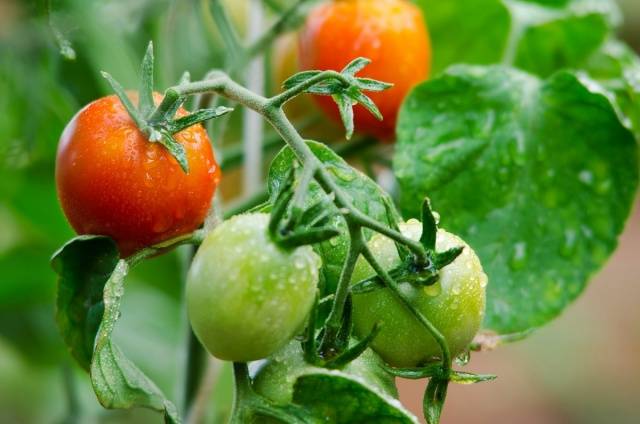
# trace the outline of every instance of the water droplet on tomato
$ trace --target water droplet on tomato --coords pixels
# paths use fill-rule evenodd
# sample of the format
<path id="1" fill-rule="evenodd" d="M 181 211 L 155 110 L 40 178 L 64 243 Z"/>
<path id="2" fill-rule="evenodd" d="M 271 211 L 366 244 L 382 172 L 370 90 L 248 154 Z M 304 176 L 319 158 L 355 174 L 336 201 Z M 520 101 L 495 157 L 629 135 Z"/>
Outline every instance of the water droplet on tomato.
<path id="1" fill-rule="evenodd" d="M 423 289 L 424 293 L 429 296 L 434 297 L 438 296 L 441 293 L 442 289 L 441 284 L 440 282 L 436 282 L 435 284 L 429 286 L 425 286 Z"/>

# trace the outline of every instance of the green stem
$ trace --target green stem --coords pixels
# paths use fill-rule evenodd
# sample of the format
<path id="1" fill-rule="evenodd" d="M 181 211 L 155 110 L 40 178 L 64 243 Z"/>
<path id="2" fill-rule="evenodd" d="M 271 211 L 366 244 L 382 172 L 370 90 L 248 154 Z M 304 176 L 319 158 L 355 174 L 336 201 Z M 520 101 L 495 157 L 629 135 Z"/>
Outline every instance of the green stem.
<path id="1" fill-rule="evenodd" d="M 444 336 L 413 304 L 400 290 L 396 282 L 379 263 L 370 250 L 368 246 L 364 245 L 362 254 L 367 261 L 383 281 L 385 285 L 392 293 L 418 320 L 421 324 L 432 336 L 438 344 L 442 352 L 442 364 L 443 376 L 447 377 L 451 371 L 452 360 L 448 344 Z"/>
<path id="2" fill-rule="evenodd" d="M 350 244 L 346 260 L 343 266 L 335 294 L 331 310 L 327 319 L 323 339 L 321 343 L 320 350 L 324 356 L 333 354 L 333 344 L 342 325 L 345 305 L 348 296 L 351 279 L 357 260 L 363 248 L 366 244 L 363 236 L 361 227 L 356 225 L 349 225 Z"/>

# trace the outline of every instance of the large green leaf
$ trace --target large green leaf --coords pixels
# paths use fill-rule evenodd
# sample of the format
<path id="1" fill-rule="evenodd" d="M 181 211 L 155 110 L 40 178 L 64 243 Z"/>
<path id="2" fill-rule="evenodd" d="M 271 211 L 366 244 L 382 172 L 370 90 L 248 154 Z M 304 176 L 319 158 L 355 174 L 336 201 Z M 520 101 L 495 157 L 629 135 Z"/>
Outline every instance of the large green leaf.
<path id="1" fill-rule="evenodd" d="M 64 245 L 53 257 L 52 264 L 59 277 L 56 319 L 61 333 L 72 354 L 82 367 L 89 371 L 94 390 L 101 404 L 106 408 L 125 409 L 139 406 L 164 412 L 166 422 L 176 423 L 180 421 L 174 405 L 165 397 L 157 386 L 133 364 L 110 339 L 120 314 L 121 299 L 124 293 L 124 279 L 129 270 L 128 262 L 120 259 L 116 244 L 112 239 L 101 236 L 79 236 Z"/>
<path id="2" fill-rule="evenodd" d="M 387 210 L 385 206 L 385 202 L 391 205 L 388 195 L 372 180 L 349 165 L 339 156 L 324 144 L 308 140 L 307 144 L 312 151 L 334 178 L 337 185 L 345 192 L 352 202 L 353 206 L 372 218 L 387 223 Z M 349 247 L 349 238 L 345 221 L 336 209 L 333 224 L 340 229 L 342 235 L 317 245 L 316 249 L 323 259 L 323 272 L 329 292 L 335 288 Z M 294 165 L 295 157 L 290 147 L 286 147 L 273 159 L 268 178 L 269 192 L 272 197 L 277 194 L 280 186 L 284 182 L 288 172 Z M 313 182 L 307 195 L 306 204 L 310 206 L 325 196 L 324 192 L 317 183 Z M 394 216 L 398 213 L 394 210 L 390 210 Z M 421 204 L 418 199 L 417 204 Z"/>
<path id="3" fill-rule="evenodd" d="M 418 216 L 415 199 L 430 195 L 435 209 L 441 213 L 443 227 L 459 234 L 478 252 L 489 278 L 487 311 L 484 327 L 501 333 L 519 332 L 542 325 L 558 315 L 584 288 L 591 275 L 599 269 L 615 248 L 634 198 L 638 181 L 638 157 L 633 135 L 623 126 L 609 101 L 591 81 L 586 85 L 575 75 L 563 72 L 545 81 L 521 72 L 501 67 L 462 67 L 454 67 L 442 77 L 420 85 L 410 94 L 400 113 L 394 168 L 402 190 L 402 207 L 409 215 Z"/>
<path id="4" fill-rule="evenodd" d="M 301 375 L 297 380 L 294 387 L 293 402 L 301 405 L 313 414 L 323 418 L 325 422 L 340 424 L 374 423 L 387 424 L 418 423 L 417 419 L 403 408 L 398 401 L 373 389 L 357 377 L 338 371 L 327 370 Z"/>
<path id="5" fill-rule="evenodd" d="M 608 37 L 617 24 L 619 13 L 613 0 L 434 0 L 417 0 L 418 4 L 423 8 L 429 26 L 433 44 L 433 57 L 434 73 L 439 73 L 450 65 L 459 63 L 480 64 L 502 63 L 510 64 L 544 77 L 561 68 L 580 66 Z"/>
<path id="6" fill-rule="evenodd" d="M 640 135 L 640 91 L 640 57 L 628 46 L 621 41 L 611 40 L 590 57 L 585 66 L 586 71 L 609 91 L 614 97 L 616 104 L 625 124 L 635 132 L 637 136 Z"/>

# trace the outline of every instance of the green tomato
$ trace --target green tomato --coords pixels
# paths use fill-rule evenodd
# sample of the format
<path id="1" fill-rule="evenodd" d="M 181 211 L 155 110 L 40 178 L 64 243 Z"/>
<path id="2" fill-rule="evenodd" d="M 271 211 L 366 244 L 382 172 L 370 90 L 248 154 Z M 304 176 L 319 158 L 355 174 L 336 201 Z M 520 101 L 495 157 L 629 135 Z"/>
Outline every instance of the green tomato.
<path id="1" fill-rule="evenodd" d="M 399 283 L 400 290 L 413 304 L 447 339 L 452 356 L 460 355 L 467 348 L 480 327 L 485 310 L 485 290 L 488 279 L 475 252 L 460 238 L 443 230 L 438 230 L 435 250 L 439 252 L 463 245 L 464 250 L 454 262 L 440 270 L 438 283 L 427 287 L 416 287 L 408 283 Z M 387 288 L 353 296 L 353 318 L 355 334 L 360 338 L 369 334 L 375 322 L 380 321 L 383 327 L 371 346 L 389 365 L 397 367 L 415 367 L 441 358 L 441 349 L 434 339 L 412 314 L 393 295 Z M 394 242 L 390 239 L 378 234 L 370 240 L 368 245 L 382 266 L 389 270 L 401 264 Z M 354 283 L 373 276 L 374 271 L 362 256 L 357 262 L 352 279 Z M 416 220 L 411 220 L 400 225 L 401 233 L 414 240 L 419 240 L 423 226 Z"/>
<path id="2" fill-rule="evenodd" d="M 293 341 L 267 361 L 258 371 L 253 381 L 253 385 L 256 392 L 277 404 L 288 404 L 292 401 L 294 385 L 298 377 L 304 374 L 323 372 L 331 372 L 327 370 L 307 364 L 304 359 L 302 349 L 299 342 Z M 364 381 L 367 386 L 376 390 L 385 395 L 396 398 L 398 394 L 396 389 L 394 377 L 385 370 L 379 357 L 368 348 L 362 355 L 344 367 L 341 372 L 357 377 Z"/>
<path id="3" fill-rule="evenodd" d="M 245 362 L 265 358 L 284 346 L 302 326 L 313 304 L 319 275 L 320 259 L 308 245 L 285 251 L 272 242 L 268 233 L 269 214 L 246 214 L 234 217 L 224 222 L 208 235 L 196 254 L 188 276 L 186 291 L 188 313 L 195 334 L 212 355 L 224 360 Z"/>

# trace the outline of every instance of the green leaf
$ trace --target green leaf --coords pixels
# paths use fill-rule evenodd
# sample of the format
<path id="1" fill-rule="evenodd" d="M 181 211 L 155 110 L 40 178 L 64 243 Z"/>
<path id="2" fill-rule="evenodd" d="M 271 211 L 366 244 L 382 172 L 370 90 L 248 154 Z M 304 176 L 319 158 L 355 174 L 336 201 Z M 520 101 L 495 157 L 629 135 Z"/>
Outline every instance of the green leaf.
<path id="1" fill-rule="evenodd" d="M 428 424 L 439 424 L 441 414 L 446 398 L 448 386 L 448 381 L 437 377 L 432 377 L 429 382 L 426 389 L 423 400 L 423 409 L 425 418 Z"/>
<path id="2" fill-rule="evenodd" d="M 90 372 L 93 387 L 99 401 L 105 408 L 122 408 L 143 407 L 153 409 L 164 413 L 166 422 L 178 423 L 180 420 L 173 404 L 167 400 L 157 386 L 126 358 L 120 349 L 111 340 L 113 330 L 120 314 L 120 304 L 124 291 L 124 279 L 130 269 L 127 262 L 120 259 L 116 244 L 112 239 L 101 236 L 79 236 L 64 245 L 52 258 L 52 266 L 59 276 L 56 321 L 65 342 L 80 365 Z"/>
<path id="3" fill-rule="evenodd" d="M 349 165 L 340 157 L 324 144 L 308 140 L 307 145 L 323 164 L 326 170 L 333 176 L 336 183 L 350 198 L 354 206 L 367 215 L 382 222 L 387 222 L 387 208 L 384 201 L 389 202 L 390 212 L 397 215 L 397 211 L 392 207 L 388 196 L 375 182 Z M 349 242 L 348 232 L 344 220 L 333 203 L 329 202 L 326 206 L 331 209 L 332 217 L 328 225 L 341 231 L 339 236 L 314 246 L 323 260 L 323 271 L 329 292 L 333 292 L 338 281 L 342 266 L 346 258 Z M 272 203 L 282 186 L 287 181 L 286 177 L 296 158 L 290 148 L 286 147 L 273 159 L 268 178 L 268 186 Z M 305 203 L 305 207 L 310 207 L 327 197 L 315 180 L 311 185 Z M 372 234 L 367 230 L 365 233 L 368 237 Z"/>
<path id="4" fill-rule="evenodd" d="M 402 190 L 401 208 L 413 217 L 419 216 L 419 206 L 415 200 L 429 196 L 442 217 L 442 227 L 458 234 L 476 250 L 489 277 L 487 305 L 484 327 L 500 334 L 518 333 L 543 325 L 555 317 L 582 292 L 591 276 L 600 268 L 614 250 L 632 205 L 638 182 L 638 155 L 633 135 L 621 124 L 607 97 L 585 85 L 574 75 L 564 72 L 544 81 L 517 71 L 499 67 L 455 67 L 442 77 L 418 86 L 406 100 L 400 114 L 394 168 Z"/>
<path id="5" fill-rule="evenodd" d="M 522 1 L 500 0 L 459 0 L 455 1 L 431 0 L 417 0 L 428 20 L 433 46 L 433 70 L 436 74 L 455 63 L 484 64 L 501 63 L 514 65 L 524 70 L 546 77 L 558 69 L 579 66 L 612 34 L 619 20 L 619 12 L 613 0 L 534 0 Z"/>
<path id="6" fill-rule="evenodd" d="M 589 75 L 611 93 L 625 125 L 636 133 L 636 136 L 640 136 L 640 91 L 640 57 L 628 46 L 619 40 L 611 40 L 606 43 L 595 53 L 589 59 L 585 64 L 585 68 Z"/>
<path id="7" fill-rule="evenodd" d="M 324 418 L 325 422 L 339 424 L 364 423 L 396 424 L 405 423 L 418 423 L 417 419 L 404 409 L 398 401 L 371 387 L 365 385 L 363 380 L 339 371 L 331 371 L 303 374 L 295 382 L 293 401 L 308 410 L 313 414 Z"/>
<path id="8" fill-rule="evenodd" d="M 124 291 L 124 278 L 129 270 L 126 261 L 120 260 L 104 287 L 104 314 L 95 341 L 95 349 L 90 371 L 93 388 L 100 402 L 105 408 L 114 409 L 128 409 L 134 407 L 143 407 L 163 412 L 166 423 L 179 423 L 180 419 L 174 405 L 164 396 L 160 390 L 140 369 L 135 366 L 111 340 L 115 324 L 120 314 L 120 304 Z"/>
<path id="9" fill-rule="evenodd" d="M 104 314 L 103 288 L 119 261 L 119 253 L 115 242 L 108 237 L 96 236 L 78 236 L 63 246 L 59 251 L 54 254 L 51 262 L 54 269 L 59 276 L 58 286 L 56 319 L 60 332 L 72 355 L 85 370 L 89 370 L 94 348 L 95 336 Z"/>
<path id="10" fill-rule="evenodd" d="M 155 105 L 153 97 L 154 81 L 153 74 L 154 70 L 154 66 L 153 43 L 150 41 L 143 59 L 141 67 L 141 84 L 139 92 L 139 108 L 141 115 L 146 119 L 153 110 Z"/>

